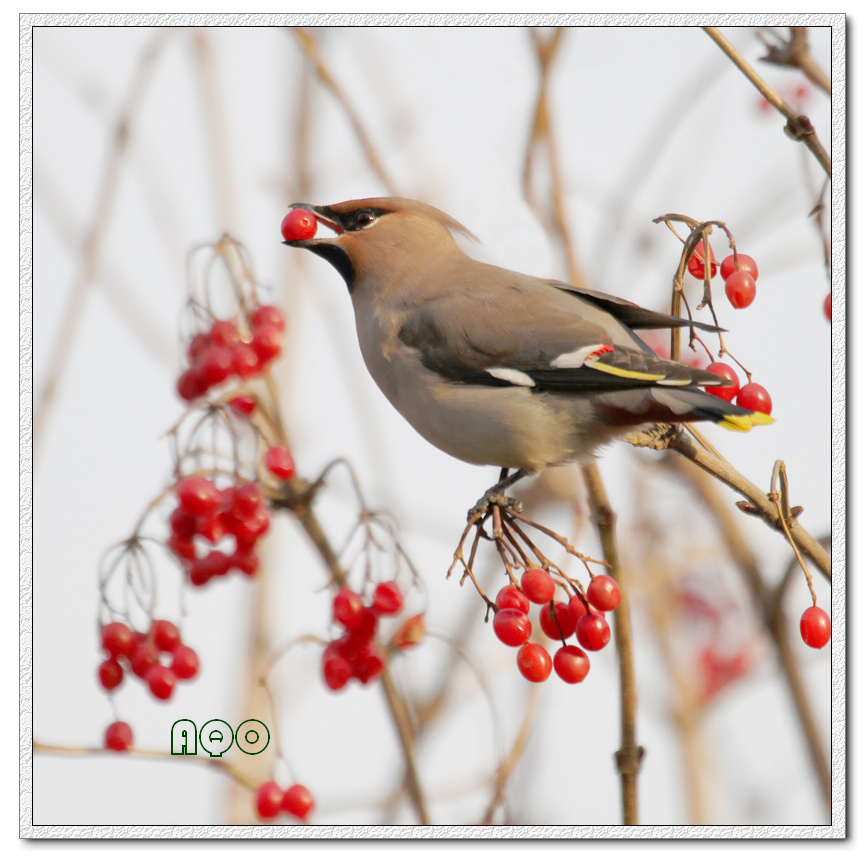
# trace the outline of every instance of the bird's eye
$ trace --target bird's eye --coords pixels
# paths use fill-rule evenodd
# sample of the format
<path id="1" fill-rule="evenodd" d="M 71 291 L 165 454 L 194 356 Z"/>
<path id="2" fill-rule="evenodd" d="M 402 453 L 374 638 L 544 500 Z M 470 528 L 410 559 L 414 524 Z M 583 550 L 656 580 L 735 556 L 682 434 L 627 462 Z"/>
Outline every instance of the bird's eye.
<path id="1" fill-rule="evenodd" d="M 361 210 L 356 213 L 354 221 L 358 228 L 363 228 L 372 224 L 376 218 L 374 212 L 367 210 Z"/>

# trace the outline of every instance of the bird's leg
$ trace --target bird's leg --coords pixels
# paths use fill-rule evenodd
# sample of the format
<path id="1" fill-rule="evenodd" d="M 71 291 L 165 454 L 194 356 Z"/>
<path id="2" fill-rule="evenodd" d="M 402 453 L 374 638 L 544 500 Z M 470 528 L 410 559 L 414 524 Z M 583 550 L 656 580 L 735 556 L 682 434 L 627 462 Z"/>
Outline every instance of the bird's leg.
<path id="1" fill-rule="evenodd" d="M 525 469 L 519 469 L 512 474 L 506 475 L 507 469 L 503 469 L 501 479 L 485 493 L 468 513 L 467 518 L 470 521 L 479 514 L 486 512 L 491 505 L 497 505 L 519 511 L 523 508 L 521 503 L 515 499 L 505 496 L 504 491 L 513 484 L 530 473 Z"/>

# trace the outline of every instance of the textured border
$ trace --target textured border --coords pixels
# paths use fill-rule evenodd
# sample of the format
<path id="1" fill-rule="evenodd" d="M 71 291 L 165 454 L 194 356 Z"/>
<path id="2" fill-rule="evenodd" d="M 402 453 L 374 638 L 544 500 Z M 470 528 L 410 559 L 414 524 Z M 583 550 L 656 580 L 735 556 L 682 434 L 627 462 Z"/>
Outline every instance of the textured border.
<path id="1" fill-rule="evenodd" d="M 842 14 L 540 14 L 212 14 L 50 14 L 21 14 L 19 19 L 20 63 L 20 236 L 19 257 L 20 291 L 20 392 L 19 415 L 20 471 L 19 502 L 20 544 L 20 722 L 19 733 L 20 789 L 20 837 L 38 839 L 458 839 L 738 839 L 838 839 L 846 837 L 846 225 L 846 15 Z M 33 826 L 32 715 L 32 301 L 32 26 L 282 26 L 289 23 L 310 26 L 696 26 L 710 24 L 717 26 L 832 26 L 832 163 L 833 167 L 832 204 L 832 558 L 836 577 L 832 597 L 833 638 L 832 643 L 832 784 L 833 824 L 825 826 L 521 826 L 389 826 Z"/>

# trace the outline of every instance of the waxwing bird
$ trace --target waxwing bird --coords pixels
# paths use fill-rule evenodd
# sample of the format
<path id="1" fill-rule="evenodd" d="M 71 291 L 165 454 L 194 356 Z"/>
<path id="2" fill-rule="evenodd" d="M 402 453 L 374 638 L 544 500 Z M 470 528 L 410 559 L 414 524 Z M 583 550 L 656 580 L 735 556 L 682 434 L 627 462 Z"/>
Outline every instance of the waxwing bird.
<path id="1" fill-rule="evenodd" d="M 634 330 L 691 326 L 714 331 L 719 328 L 651 311 L 610 295 L 512 271 L 471 259 L 455 242 L 454 233 L 476 238 L 455 220 L 430 205 L 402 198 L 371 198 L 323 206 L 292 204 L 310 212 L 337 236 L 285 241 L 287 245 L 305 248 L 331 263 L 345 280 L 353 304 L 360 349 L 369 372 L 388 400 L 424 438 L 450 455 L 473 464 L 497 466 L 517 470 L 490 490 L 473 510 L 481 510 L 515 480 L 549 466 L 592 458 L 599 447 L 647 423 L 709 420 L 736 431 L 773 421 L 768 415 L 740 408 L 698 388 L 728 384 L 719 376 L 659 357 Z"/>

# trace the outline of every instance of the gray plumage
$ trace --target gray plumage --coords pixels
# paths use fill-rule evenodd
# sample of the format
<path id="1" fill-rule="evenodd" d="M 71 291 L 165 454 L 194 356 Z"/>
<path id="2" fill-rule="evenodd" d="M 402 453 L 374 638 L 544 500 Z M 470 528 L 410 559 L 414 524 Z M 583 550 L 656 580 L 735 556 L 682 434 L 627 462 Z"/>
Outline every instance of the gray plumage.
<path id="1" fill-rule="evenodd" d="M 742 409 L 699 390 L 700 386 L 728 384 L 716 375 L 659 357 L 633 330 L 692 326 L 712 331 L 718 328 L 646 310 L 620 298 L 514 272 L 476 261 L 460 249 L 451 233 L 472 234 L 449 216 L 428 205 L 407 199 L 379 198 L 344 202 L 324 207 L 298 203 L 337 235 L 287 242 L 306 249 L 329 261 L 345 279 L 354 307 L 359 343 L 368 371 L 394 407 L 433 445 L 463 461 L 535 472 L 549 466 L 590 457 L 602 445 L 646 423 L 710 420 L 734 430 L 772 421 L 767 415 Z"/>

